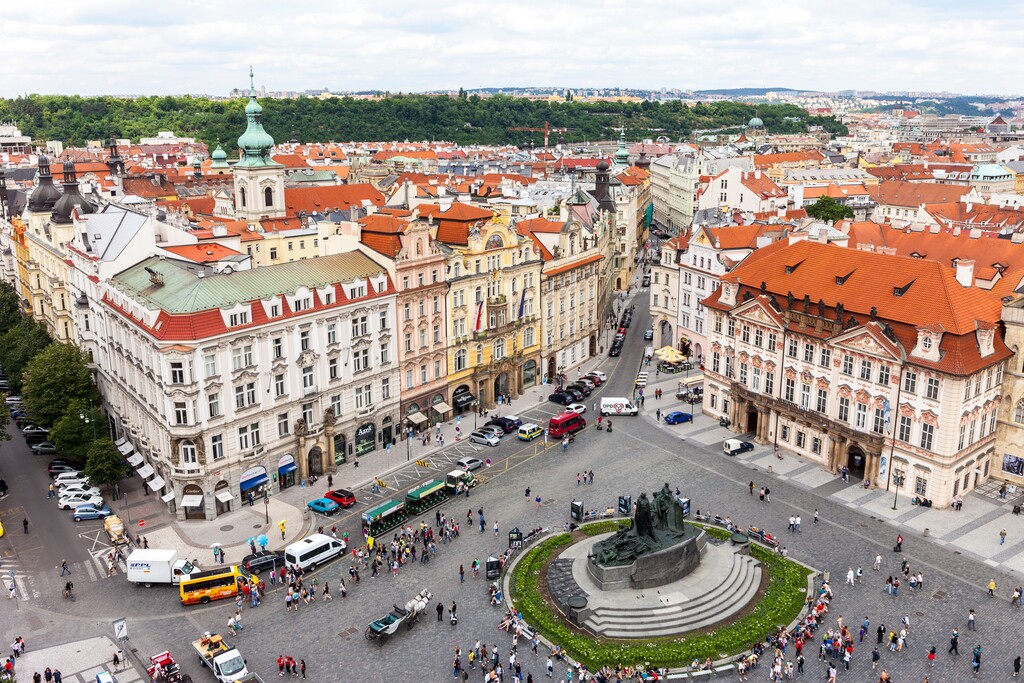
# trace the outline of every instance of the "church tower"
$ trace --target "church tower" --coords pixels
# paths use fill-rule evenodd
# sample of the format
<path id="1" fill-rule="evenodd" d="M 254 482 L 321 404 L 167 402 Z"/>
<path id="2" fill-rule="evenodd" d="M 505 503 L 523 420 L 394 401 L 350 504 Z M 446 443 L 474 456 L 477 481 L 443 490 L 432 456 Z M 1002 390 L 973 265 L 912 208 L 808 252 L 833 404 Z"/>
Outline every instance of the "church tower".
<path id="1" fill-rule="evenodd" d="M 273 161 L 269 153 L 275 141 L 264 129 L 262 123 L 262 108 L 256 100 L 253 74 L 250 68 L 250 98 L 245 110 L 247 121 L 246 131 L 237 140 L 242 153 L 239 160 L 233 167 L 235 212 L 238 219 L 254 222 L 264 217 L 272 218 L 284 216 L 286 212 L 284 201 L 284 166 Z"/>

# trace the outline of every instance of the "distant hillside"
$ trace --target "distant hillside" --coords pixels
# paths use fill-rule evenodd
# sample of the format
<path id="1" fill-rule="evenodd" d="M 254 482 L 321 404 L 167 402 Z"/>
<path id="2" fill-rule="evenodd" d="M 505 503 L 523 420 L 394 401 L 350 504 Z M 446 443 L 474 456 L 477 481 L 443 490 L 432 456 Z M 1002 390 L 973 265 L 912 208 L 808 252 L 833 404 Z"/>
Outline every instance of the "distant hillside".
<path id="1" fill-rule="evenodd" d="M 713 95 L 743 97 L 758 96 L 764 96 L 770 92 L 774 92 L 778 93 L 785 92 L 794 93 L 803 91 L 795 89 L 779 87 L 779 88 L 769 87 L 771 88 L 741 88 L 697 90 L 693 92 L 703 95 Z"/>
<path id="2" fill-rule="evenodd" d="M 677 100 L 665 102 L 552 102 L 510 97 L 400 95 L 376 100 L 345 98 L 262 99 L 264 126 L 278 142 L 294 138 L 300 142 L 370 140 L 445 140 L 463 144 L 542 144 L 542 134 L 509 129 L 549 125 L 569 129 L 551 139 L 553 144 L 562 139 L 570 143 L 618 138 L 617 126 L 625 126 L 628 140 L 665 136 L 674 141 L 686 139 L 693 130 L 743 125 L 757 114 L 771 133 L 796 133 L 806 131 L 808 125 L 819 125 L 835 135 L 847 134 L 846 127 L 833 117 L 810 116 L 804 109 L 790 104 L 750 105 L 729 101 L 698 103 L 691 107 Z M 209 144 L 221 143 L 229 150 L 246 127 L 243 98 L 229 101 L 187 97 L 146 97 L 134 98 L 31 95 L 0 101 L 0 121 L 11 121 L 35 140 L 61 140 L 70 145 L 82 145 L 87 140 L 104 139 L 111 134 L 134 139 L 164 131 L 195 137 Z"/>

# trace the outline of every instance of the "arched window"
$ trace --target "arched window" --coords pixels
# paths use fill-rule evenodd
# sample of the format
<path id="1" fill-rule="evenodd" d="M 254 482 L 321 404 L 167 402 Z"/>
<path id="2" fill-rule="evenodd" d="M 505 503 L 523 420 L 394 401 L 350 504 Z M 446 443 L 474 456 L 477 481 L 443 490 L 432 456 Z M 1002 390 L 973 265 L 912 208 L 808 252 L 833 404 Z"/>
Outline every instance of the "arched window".
<path id="1" fill-rule="evenodd" d="M 1014 416 L 1014 420 L 1015 422 L 1024 424 L 1024 398 L 1021 398 L 1016 405 Z"/>
<path id="2" fill-rule="evenodd" d="M 493 350 L 493 355 L 495 360 L 504 358 L 505 354 L 505 339 L 498 339 L 494 341 Z"/>
<path id="3" fill-rule="evenodd" d="M 239 192 L 240 200 L 240 204 L 243 208 L 247 206 L 246 195 L 246 191 L 244 187 L 241 187 Z"/>
<path id="4" fill-rule="evenodd" d="M 266 207 L 273 207 L 273 193 L 272 188 L 268 187 L 264 189 L 264 198 Z"/>
<path id="5" fill-rule="evenodd" d="M 467 353 L 465 349 L 461 349 L 456 352 L 454 360 L 455 362 L 455 371 L 461 371 L 466 369 L 467 365 Z"/>
<path id="6" fill-rule="evenodd" d="M 476 364 L 479 366 L 483 364 L 483 345 L 477 345 L 476 350 Z"/>
<path id="7" fill-rule="evenodd" d="M 197 453 L 195 443 L 189 440 L 181 441 L 180 448 L 182 465 L 186 468 L 191 468 L 197 464 Z"/>
<path id="8" fill-rule="evenodd" d="M 527 327 L 523 333 L 523 343 L 524 347 L 529 347 L 534 345 L 535 341 L 535 329 L 532 327 Z"/>

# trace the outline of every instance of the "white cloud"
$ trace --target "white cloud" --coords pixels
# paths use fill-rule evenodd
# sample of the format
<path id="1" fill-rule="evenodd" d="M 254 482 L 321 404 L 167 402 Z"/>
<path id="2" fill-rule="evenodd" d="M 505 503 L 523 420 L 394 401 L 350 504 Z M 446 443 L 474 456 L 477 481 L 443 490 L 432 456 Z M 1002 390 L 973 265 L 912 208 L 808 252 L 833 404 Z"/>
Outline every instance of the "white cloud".
<path id="1" fill-rule="evenodd" d="M 231 88 L 246 86 L 249 62 L 256 68 L 257 82 L 272 90 L 301 90 L 326 87 L 335 90 L 381 89 L 395 91 L 512 85 L 667 87 L 691 88 L 781 86 L 812 89 L 941 90 L 1013 94 L 1024 91 L 1024 78 L 1016 67 L 1024 56 L 1024 47 L 1013 33 L 1024 17 L 1024 4 L 990 1 L 980 15 L 970 4 L 921 0 L 847 2 L 735 0 L 728 4 L 707 0 L 518 0 L 511 2 L 317 0 L 228 0 L 216 2 L 168 0 L 157 5 L 121 0 L 105 3 L 52 0 L 43 12 L 26 12 L 5 22 L 5 59 L 0 62 L 0 95 L 9 97 L 28 92 L 83 94 L 227 93 Z"/>

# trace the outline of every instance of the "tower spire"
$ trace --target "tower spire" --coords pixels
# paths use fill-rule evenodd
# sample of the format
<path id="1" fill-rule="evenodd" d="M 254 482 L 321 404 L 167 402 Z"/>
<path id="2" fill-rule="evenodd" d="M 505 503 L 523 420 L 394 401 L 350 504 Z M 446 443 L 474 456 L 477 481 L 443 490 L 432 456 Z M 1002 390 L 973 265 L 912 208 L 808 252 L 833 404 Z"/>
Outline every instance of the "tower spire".
<path id="1" fill-rule="evenodd" d="M 255 96 L 254 75 L 252 66 L 250 63 L 250 96 Z"/>

